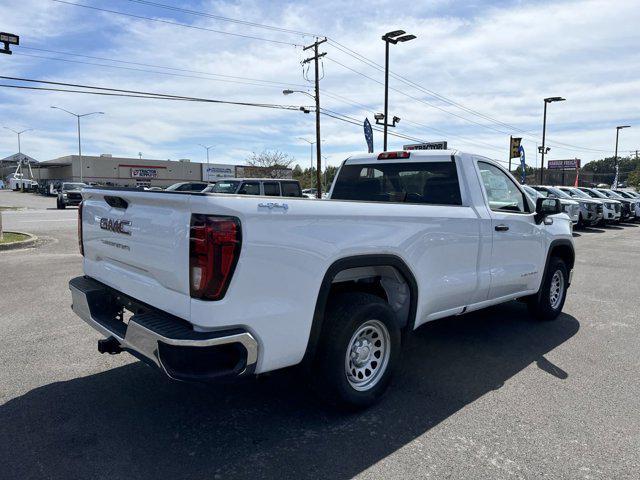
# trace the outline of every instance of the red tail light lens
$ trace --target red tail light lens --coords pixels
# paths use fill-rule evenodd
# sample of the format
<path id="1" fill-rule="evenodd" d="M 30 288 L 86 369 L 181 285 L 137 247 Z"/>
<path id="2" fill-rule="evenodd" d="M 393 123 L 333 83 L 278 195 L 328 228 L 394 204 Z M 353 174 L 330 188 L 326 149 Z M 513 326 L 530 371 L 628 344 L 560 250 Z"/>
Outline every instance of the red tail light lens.
<path id="1" fill-rule="evenodd" d="M 241 229 L 239 219 L 234 217 L 193 214 L 191 218 L 190 249 L 190 297 L 206 300 L 218 300 L 223 298 L 229 284 L 239 257 L 241 242 Z"/>
<path id="2" fill-rule="evenodd" d="M 78 207 L 78 223 L 77 230 L 78 236 L 79 250 L 81 255 L 84 256 L 83 237 L 82 215 L 83 211 L 83 202 L 81 202 Z"/>
<path id="3" fill-rule="evenodd" d="M 410 152 L 408 151 L 393 151 L 391 152 L 383 152 L 378 155 L 378 160 L 397 159 L 409 158 L 410 156 Z"/>

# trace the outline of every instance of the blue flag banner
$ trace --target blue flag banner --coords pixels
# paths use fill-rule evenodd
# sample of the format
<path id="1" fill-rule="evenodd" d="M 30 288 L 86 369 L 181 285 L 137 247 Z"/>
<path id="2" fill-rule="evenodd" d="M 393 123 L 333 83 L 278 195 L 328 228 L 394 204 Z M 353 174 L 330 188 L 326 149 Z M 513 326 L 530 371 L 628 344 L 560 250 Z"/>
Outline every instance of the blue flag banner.
<path id="1" fill-rule="evenodd" d="M 526 165 L 525 152 L 524 148 L 521 144 L 519 148 L 519 149 L 521 164 L 521 171 L 522 169 L 521 176 L 521 183 L 524 184 L 526 180 Z"/>
<path id="2" fill-rule="evenodd" d="M 373 153 L 374 149 L 373 140 L 373 132 L 372 127 L 368 119 L 369 118 L 365 118 L 364 125 L 364 134 L 368 149 L 368 153 Z"/>

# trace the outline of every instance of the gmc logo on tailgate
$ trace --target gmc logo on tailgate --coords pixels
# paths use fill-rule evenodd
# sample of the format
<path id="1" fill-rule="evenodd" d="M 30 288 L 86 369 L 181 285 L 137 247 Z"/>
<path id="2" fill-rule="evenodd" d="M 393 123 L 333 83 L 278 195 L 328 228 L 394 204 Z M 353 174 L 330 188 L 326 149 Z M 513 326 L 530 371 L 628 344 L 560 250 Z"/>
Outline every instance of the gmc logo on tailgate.
<path id="1" fill-rule="evenodd" d="M 125 220 L 116 220 L 103 217 L 104 218 L 100 218 L 100 228 L 104 230 L 113 231 L 111 232 L 127 235 L 131 235 L 131 233 L 126 227 L 130 226 L 132 222 Z"/>

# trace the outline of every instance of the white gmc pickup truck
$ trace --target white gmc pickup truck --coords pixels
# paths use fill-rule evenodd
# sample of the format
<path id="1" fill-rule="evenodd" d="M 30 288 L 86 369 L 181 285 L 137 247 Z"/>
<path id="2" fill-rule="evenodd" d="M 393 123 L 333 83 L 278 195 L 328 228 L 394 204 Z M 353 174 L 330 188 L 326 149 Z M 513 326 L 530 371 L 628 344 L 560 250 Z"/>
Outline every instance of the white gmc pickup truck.
<path id="1" fill-rule="evenodd" d="M 74 312 L 106 337 L 98 343 L 100 353 L 129 352 L 177 380 L 206 381 L 259 374 L 298 364 L 313 371 L 313 384 L 324 399 L 334 404 L 356 408 L 370 405 L 384 393 L 399 362 L 401 344 L 414 329 L 431 320 L 457 315 L 518 298 L 527 302 L 534 317 L 550 321 L 561 313 L 574 264 L 571 220 L 562 212 L 558 198 L 540 198 L 535 205 L 509 173 L 488 158 L 454 151 L 402 151 L 352 156 L 342 163 L 327 200 L 258 196 L 145 191 L 122 188 L 84 188 L 78 228 L 85 275 L 70 280 Z"/>

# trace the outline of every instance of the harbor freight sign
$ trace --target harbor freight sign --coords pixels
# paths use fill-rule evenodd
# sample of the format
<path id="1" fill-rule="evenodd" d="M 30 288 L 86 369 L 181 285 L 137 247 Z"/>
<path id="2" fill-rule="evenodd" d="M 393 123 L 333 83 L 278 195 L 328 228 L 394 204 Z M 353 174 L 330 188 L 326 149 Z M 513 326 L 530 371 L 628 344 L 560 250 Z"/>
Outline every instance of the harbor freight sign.
<path id="1" fill-rule="evenodd" d="M 547 164 L 548 169 L 561 170 L 576 170 L 581 168 L 581 159 L 569 159 L 567 160 L 549 160 Z"/>
<path id="2" fill-rule="evenodd" d="M 157 169 L 153 168 L 131 168 L 131 177 L 139 179 L 148 179 L 155 178 L 159 175 Z"/>
<path id="3" fill-rule="evenodd" d="M 404 145 L 403 150 L 447 150 L 447 141 L 441 141 L 439 142 L 430 142 L 414 144 Z"/>

